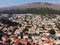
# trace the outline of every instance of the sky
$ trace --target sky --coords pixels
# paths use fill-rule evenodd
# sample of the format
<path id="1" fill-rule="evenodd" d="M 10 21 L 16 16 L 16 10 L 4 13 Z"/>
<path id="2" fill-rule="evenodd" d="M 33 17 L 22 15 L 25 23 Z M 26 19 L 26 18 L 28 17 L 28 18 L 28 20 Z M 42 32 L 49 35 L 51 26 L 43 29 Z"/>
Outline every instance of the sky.
<path id="1" fill-rule="evenodd" d="M 60 4 L 60 0 L 0 0 L 0 8 L 5 7 L 17 5 L 28 4 L 26 3 L 38 2 L 42 2 L 53 3 Z"/>

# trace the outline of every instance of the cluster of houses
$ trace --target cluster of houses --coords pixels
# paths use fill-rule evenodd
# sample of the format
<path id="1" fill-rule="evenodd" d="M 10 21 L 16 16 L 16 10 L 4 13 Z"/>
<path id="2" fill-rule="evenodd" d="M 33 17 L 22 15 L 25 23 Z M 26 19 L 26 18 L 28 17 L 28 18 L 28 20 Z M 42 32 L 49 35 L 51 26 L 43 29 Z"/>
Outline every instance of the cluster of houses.
<path id="1" fill-rule="evenodd" d="M 17 25 L 19 26 L 9 26 L 0 22 L 0 36 L 1 34 L 0 41 L 0 45 L 3 45 L 1 44 L 6 45 L 55 45 L 60 44 L 60 29 L 57 28 L 56 23 L 60 23 L 60 16 L 56 14 L 57 15 L 53 14 L 50 18 L 49 15 L 46 14 L 45 16 L 41 14 L 42 15 L 30 14 L 10 14 L 12 15 L 6 14 L 0 14 L 0 20 L 2 18 L 6 18 L 12 21 L 12 22 L 16 22 L 21 24 L 21 26 Z M 49 30 L 50 30 L 53 29 L 56 33 L 53 38 L 53 36 L 50 36 Z"/>

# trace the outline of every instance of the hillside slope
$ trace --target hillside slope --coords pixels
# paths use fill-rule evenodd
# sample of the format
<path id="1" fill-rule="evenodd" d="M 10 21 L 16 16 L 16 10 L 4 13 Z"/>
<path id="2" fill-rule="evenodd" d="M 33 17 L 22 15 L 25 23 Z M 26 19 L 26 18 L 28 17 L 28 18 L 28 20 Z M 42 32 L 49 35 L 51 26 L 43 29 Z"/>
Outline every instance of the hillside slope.
<path id="1" fill-rule="evenodd" d="M 31 3 L 22 5 L 14 6 L 2 8 L 0 8 L 0 14 L 8 14 L 6 13 L 11 14 L 16 14 L 14 13 L 18 14 L 23 13 L 21 14 L 30 13 L 34 13 L 38 14 L 42 13 L 46 14 L 44 13 L 55 14 L 60 14 L 59 11 L 60 13 L 60 5 L 55 4 L 57 5 L 53 4 L 45 3 L 38 2 L 34 2 L 36 3 Z"/>

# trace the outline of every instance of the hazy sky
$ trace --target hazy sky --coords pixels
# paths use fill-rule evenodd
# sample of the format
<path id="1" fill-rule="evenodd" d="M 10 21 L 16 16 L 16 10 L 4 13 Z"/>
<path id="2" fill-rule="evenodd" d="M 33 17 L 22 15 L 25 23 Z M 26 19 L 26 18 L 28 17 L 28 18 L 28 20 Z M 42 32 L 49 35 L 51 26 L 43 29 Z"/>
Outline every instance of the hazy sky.
<path id="1" fill-rule="evenodd" d="M 43 2 L 54 3 L 60 4 L 60 0 L 0 0 L 0 9 L 2 7 L 6 7 L 15 5 L 19 5 L 28 3 L 37 2 Z"/>

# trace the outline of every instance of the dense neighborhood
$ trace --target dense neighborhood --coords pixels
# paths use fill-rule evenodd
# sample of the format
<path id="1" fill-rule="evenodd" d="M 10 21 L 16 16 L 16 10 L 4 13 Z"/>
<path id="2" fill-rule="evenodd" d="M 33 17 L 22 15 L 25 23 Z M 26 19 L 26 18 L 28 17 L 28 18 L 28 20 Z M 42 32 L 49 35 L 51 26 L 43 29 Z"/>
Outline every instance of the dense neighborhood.
<path id="1" fill-rule="evenodd" d="M 56 14 L 49 15 L 47 14 L 43 15 L 43 14 L 38 15 L 34 14 L 0 14 L 0 45 L 3 45 L 1 44 L 6 45 L 59 45 L 60 43 L 60 15 Z"/>

